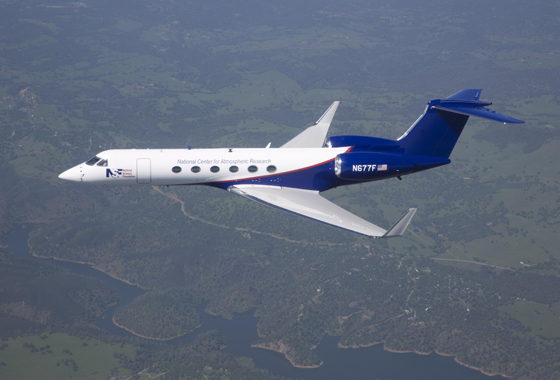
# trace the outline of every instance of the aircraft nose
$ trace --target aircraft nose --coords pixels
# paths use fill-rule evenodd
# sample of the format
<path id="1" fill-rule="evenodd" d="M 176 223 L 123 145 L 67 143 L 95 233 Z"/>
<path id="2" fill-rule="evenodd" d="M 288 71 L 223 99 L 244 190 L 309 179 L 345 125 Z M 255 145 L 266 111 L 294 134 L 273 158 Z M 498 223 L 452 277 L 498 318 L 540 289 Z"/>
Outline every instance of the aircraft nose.
<path id="1" fill-rule="evenodd" d="M 83 177 L 83 173 L 80 167 L 78 166 L 77 166 L 72 168 L 65 171 L 58 176 L 61 179 L 73 182 L 81 182 Z"/>

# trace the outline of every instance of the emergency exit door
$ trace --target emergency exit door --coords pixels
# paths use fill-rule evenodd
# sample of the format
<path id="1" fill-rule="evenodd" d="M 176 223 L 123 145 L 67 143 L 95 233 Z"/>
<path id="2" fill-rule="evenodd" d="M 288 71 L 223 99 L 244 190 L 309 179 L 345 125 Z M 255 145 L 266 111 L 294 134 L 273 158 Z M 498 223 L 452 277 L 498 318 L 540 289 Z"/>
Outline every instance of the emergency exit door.
<path id="1" fill-rule="evenodd" d="M 147 184 L 151 183 L 151 163 L 150 159 L 146 158 L 139 158 L 141 159 L 137 159 L 137 183 L 140 184 Z"/>

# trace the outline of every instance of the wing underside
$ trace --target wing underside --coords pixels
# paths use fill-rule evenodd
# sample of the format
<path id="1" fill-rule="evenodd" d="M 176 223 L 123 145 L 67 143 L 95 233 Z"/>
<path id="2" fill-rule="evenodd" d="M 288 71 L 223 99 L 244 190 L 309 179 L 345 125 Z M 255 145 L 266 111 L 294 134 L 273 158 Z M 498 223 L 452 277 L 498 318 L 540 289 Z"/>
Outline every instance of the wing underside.
<path id="1" fill-rule="evenodd" d="M 237 185 L 229 187 L 229 191 L 260 203 L 302 216 L 340 228 L 373 238 L 393 237 L 402 236 L 414 214 L 417 209 L 411 209 L 388 231 L 369 222 L 349 212 L 320 196 L 318 191 L 297 189 L 293 188 L 269 186 L 255 185 Z"/>

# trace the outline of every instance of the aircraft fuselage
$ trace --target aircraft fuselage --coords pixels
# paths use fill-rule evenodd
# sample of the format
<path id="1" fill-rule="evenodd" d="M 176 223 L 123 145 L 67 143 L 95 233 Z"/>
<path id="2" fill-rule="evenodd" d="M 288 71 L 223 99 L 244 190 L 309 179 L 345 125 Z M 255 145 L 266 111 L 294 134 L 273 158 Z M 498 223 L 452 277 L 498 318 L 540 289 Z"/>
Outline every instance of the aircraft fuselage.
<path id="1" fill-rule="evenodd" d="M 351 151 L 352 147 L 341 148 L 314 148 L 310 149 L 292 148 L 262 148 L 246 149 L 242 148 L 224 149 L 123 149 L 103 151 L 96 156 L 97 161 L 93 159 L 73 167 L 59 176 L 64 179 L 91 185 L 121 186 L 140 185 L 208 185 L 226 189 L 234 184 L 248 184 L 293 187 L 304 189 L 323 191 L 342 185 L 378 180 L 408 174 L 397 169 L 391 164 L 388 169 L 382 153 L 375 156 L 375 152 L 365 153 L 371 157 L 353 166 L 356 175 L 370 173 L 367 177 L 350 180 L 342 179 L 336 174 L 335 165 L 337 156 Z"/>

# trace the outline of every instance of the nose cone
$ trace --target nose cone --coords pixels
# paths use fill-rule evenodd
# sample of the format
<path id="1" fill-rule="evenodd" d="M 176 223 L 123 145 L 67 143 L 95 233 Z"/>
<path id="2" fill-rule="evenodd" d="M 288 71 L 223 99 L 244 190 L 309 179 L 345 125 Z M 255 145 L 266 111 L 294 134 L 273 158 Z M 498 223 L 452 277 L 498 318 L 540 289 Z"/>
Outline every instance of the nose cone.
<path id="1" fill-rule="evenodd" d="M 81 182 L 83 177 L 83 174 L 80 167 L 78 166 L 77 166 L 70 169 L 69 169 L 62 173 L 58 176 L 60 179 L 66 180 L 72 182 Z"/>

